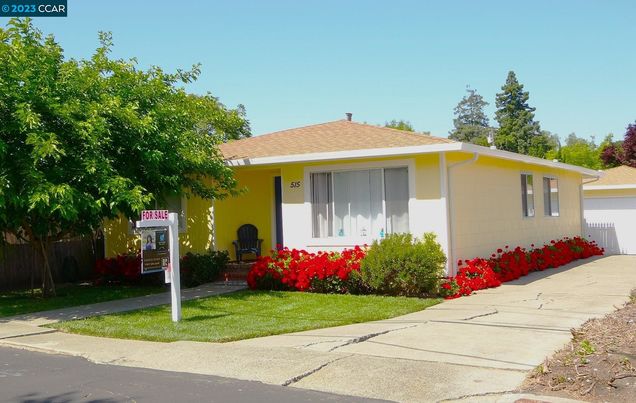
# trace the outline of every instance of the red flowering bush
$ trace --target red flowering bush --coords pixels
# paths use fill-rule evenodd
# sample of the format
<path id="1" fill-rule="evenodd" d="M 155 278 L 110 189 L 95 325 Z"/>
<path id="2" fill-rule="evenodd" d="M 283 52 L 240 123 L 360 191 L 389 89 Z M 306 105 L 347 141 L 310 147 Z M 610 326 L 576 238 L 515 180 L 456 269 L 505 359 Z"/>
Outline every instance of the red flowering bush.
<path id="1" fill-rule="evenodd" d="M 483 259 L 477 258 L 464 262 L 460 262 L 463 266 L 459 268 L 458 272 L 456 276 L 447 280 L 442 285 L 443 294 L 450 298 L 456 298 L 460 296 L 470 295 L 475 290 L 497 287 L 501 284 L 499 277 L 495 272 L 491 266 L 490 261 Z"/>
<path id="2" fill-rule="evenodd" d="M 122 254 L 112 258 L 98 259 L 95 264 L 95 284 L 123 283 L 134 283 L 141 280 L 141 258 L 139 254 L 130 253 L 128 254 Z"/>
<path id="3" fill-rule="evenodd" d="M 272 250 L 270 256 L 262 256 L 258 258 L 248 274 L 247 279 L 248 286 L 252 289 L 287 290 L 342 293 L 358 291 L 360 285 L 358 273 L 360 268 L 360 262 L 365 255 L 365 250 L 357 246 L 353 249 L 346 249 L 341 252 L 322 252 L 312 253 L 302 250 L 284 248 L 278 251 Z"/>
<path id="4" fill-rule="evenodd" d="M 566 238 L 559 240 L 553 240 L 549 243 L 539 248 L 535 248 L 533 243 L 531 251 L 519 246 L 511 250 L 508 245 L 503 249 L 498 249 L 488 260 L 479 258 L 465 261 L 458 261 L 459 270 L 456 276 L 447 279 L 442 286 L 443 295 L 448 299 L 469 295 L 474 291 L 487 288 L 497 287 L 502 283 L 517 279 L 534 271 L 542 271 L 548 268 L 557 268 L 578 259 L 582 259 L 597 255 L 603 255 L 604 250 L 597 245 L 595 241 L 588 241 L 580 237 Z"/>

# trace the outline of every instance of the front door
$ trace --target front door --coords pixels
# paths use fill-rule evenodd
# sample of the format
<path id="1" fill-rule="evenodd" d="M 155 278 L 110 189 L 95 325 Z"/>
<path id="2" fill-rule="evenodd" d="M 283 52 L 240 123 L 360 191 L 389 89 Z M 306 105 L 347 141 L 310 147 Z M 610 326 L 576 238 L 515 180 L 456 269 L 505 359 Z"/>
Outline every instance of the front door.
<path id="1" fill-rule="evenodd" d="M 275 210 L 275 226 L 276 242 L 277 248 L 283 245 L 283 238 L 282 205 L 282 184 L 280 175 L 274 178 Z"/>

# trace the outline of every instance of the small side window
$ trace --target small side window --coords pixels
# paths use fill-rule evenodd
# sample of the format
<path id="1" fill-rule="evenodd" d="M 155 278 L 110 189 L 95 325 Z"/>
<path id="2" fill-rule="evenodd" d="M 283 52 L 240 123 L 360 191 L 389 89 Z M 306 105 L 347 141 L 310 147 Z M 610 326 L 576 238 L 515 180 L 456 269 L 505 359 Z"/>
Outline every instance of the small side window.
<path id="1" fill-rule="evenodd" d="M 186 207 L 187 199 L 180 195 L 172 195 L 164 197 L 163 201 L 157 204 L 157 208 L 162 209 L 166 209 L 170 212 L 178 213 L 179 217 L 179 232 L 183 233 L 187 231 L 187 214 Z"/>
<path id="2" fill-rule="evenodd" d="M 560 213 L 559 208 L 559 198 L 558 181 L 556 178 L 544 177 L 543 180 L 544 204 L 544 211 L 546 216 L 558 217 Z"/>
<path id="3" fill-rule="evenodd" d="M 524 217 L 534 217 L 535 213 L 534 203 L 533 180 L 533 174 L 521 174 L 521 184 L 522 206 L 522 212 Z"/>

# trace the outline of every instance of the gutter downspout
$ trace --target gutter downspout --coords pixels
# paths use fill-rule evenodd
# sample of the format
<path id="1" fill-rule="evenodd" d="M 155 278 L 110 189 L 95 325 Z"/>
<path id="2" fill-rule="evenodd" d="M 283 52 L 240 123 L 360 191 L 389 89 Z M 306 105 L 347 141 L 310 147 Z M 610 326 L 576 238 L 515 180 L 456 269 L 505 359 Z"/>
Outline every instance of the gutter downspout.
<path id="1" fill-rule="evenodd" d="M 447 221 L 447 234 L 448 256 L 448 275 L 451 276 L 456 274 L 455 248 L 453 239 L 454 227 L 453 200 L 451 192 L 452 185 L 451 176 L 451 169 L 459 166 L 476 162 L 480 156 L 477 152 L 473 152 L 472 158 L 462 161 L 457 162 L 446 167 L 446 199 Z M 444 159 L 445 162 L 445 153 L 443 153 Z"/>
<path id="2" fill-rule="evenodd" d="M 579 186 L 580 198 L 580 232 L 582 237 L 585 238 L 585 228 L 584 221 L 585 223 L 584 214 L 584 192 L 583 187 L 584 185 L 598 181 L 601 177 L 600 175 L 593 179 L 586 182 L 582 181 Z"/>

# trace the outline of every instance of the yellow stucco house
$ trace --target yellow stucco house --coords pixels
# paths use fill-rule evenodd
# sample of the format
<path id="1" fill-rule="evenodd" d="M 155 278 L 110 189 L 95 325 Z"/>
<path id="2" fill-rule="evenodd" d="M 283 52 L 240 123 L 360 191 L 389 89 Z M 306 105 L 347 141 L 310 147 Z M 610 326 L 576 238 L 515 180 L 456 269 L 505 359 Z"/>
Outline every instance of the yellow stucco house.
<path id="1" fill-rule="evenodd" d="M 167 208 L 181 212 L 185 224 L 182 230 L 181 245 L 182 253 L 213 248 L 233 252 L 232 245 L 238 227 L 245 223 L 255 224 L 263 241 L 263 253 L 279 244 L 311 250 L 331 250 L 371 243 L 389 233 L 408 231 L 417 236 L 429 231 L 434 231 L 449 259 L 448 271 L 453 273 L 457 260 L 488 255 L 499 247 L 538 244 L 557 238 L 582 234 L 582 183 L 584 179 L 598 177 L 599 173 L 589 169 L 431 136 L 353 122 L 349 119 L 281 131 L 222 144 L 221 150 L 229 165 L 233 167 L 240 186 L 248 189 L 243 195 L 212 203 L 196 198 L 176 200 Z M 108 256 L 120 253 L 133 245 L 132 233 L 124 219 L 106 225 L 106 248 Z"/>

